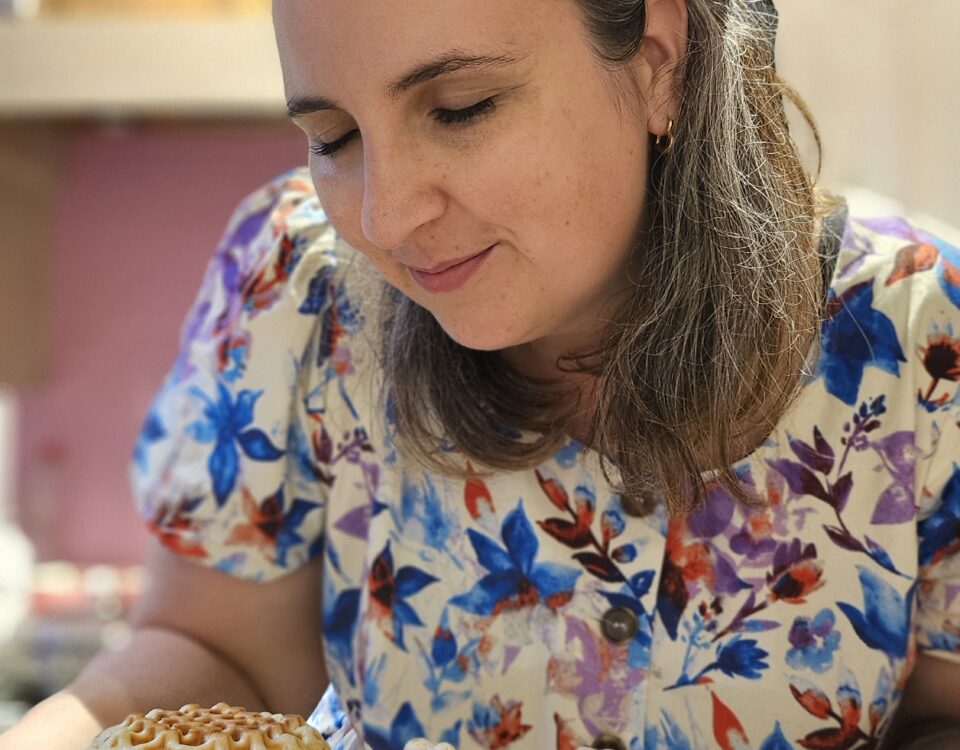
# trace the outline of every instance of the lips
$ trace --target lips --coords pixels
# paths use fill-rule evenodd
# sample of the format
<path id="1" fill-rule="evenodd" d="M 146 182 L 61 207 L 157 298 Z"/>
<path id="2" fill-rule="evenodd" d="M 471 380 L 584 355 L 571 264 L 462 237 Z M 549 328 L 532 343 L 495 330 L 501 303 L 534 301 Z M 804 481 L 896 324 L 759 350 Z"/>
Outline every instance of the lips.
<path id="1" fill-rule="evenodd" d="M 407 264 L 409 268 L 422 274 L 439 274 L 453 267 L 466 262 L 489 250 L 489 247 L 482 251 L 451 260 L 445 261 L 428 268 L 423 268 Z"/>
<path id="2" fill-rule="evenodd" d="M 433 267 L 429 270 L 423 270 L 410 266 L 408 268 L 411 277 L 426 291 L 435 294 L 455 291 L 463 287 L 491 255 L 497 245 L 493 245 L 485 250 L 463 258 L 446 261 Z"/>

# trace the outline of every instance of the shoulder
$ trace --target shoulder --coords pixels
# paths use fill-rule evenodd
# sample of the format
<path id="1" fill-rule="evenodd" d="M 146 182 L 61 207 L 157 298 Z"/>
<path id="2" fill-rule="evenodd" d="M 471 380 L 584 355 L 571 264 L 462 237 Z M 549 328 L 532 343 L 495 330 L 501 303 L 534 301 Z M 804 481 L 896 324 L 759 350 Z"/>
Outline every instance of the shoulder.
<path id="1" fill-rule="evenodd" d="M 199 293 L 181 334 L 181 358 L 201 356 L 211 360 L 203 350 L 215 348 L 218 374 L 228 380 L 246 378 L 248 368 L 256 363 L 270 364 L 285 343 L 291 354 L 303 358 L 313 348 L 333 345 L 361 326 L 360 300 L 366 260 L 337 234 L 314 191 L 306 168 L 296 168 L 276 178 L 244 197 L 230 218 L 208 267 Z M 322 365 L 323 353 L 317 355 Z"/>
<path id="2" fill-rule="evenodd" d="M 960 253 L 955 246 L 904 217 L 882 218 L 848 218 L 824 311 L 820 349 L 815 374 L 820 377 L 827 392 L 848 407 L 877 408 L 897 413 L 903 429 L 915 430 L 916 446 L 924 454 L 937 442 L 936 433 L 941 411 L 952 403 L 960 373 Z"/>
<path id="3" fill-rule="evenodd" d="M 284 393 L 283 382 L 317 419 L 321 413 L 328 428 L 351 432 L 368 426 L 378 408 L 377 361 L 374 336 L 381 284 L 379 275 L 369 261 L 337 233 L 316 194 L 307 168 L 298 168 L 276 178 L 243 200 L 228 225 L 213 266 L 238 269 L 218 276 L 226 297 L 209 330 L 222 354 L 217 358 L 222 366 L 238 370 L 237 385 Z"/>
<path id="4" fill-rule="evenodd" d="M 853 217 L 847 219 L 831 286 L 831 297 L 840 298 L 851 294 L 851 290 L 870 283 L 877 301 L 893 307 L 921 297 L 931 302 L 947 303 L 960 309 L 960 251 L 954 243 L 906 217 Z"/>
<path id="5" fill-rule="evenodd" d="M 252 192 L 241 201 L 227 223 L 210 270 L 235 292 L 255 295 L 263 290 L 256 275 L 262 274 L 272 265 L 276 271 L 273 288 L 292 278 L 305 259 L 311 270 L 321 266 L 331 271 L 341 263 L 338 253 L 342 255 L 345 249 L 328 219 L 313 189 L 307 168 L 297 168 L 283 174 Z M 264 299 L 249 300 L 253 306 L 263 305 Z"/>
<path id="6" fill-rule="evenodd" d="M 893 375 L 902 375 L 901 368 L 907 367 L 911 379 L 920 376 L 924 363 L 923 350 L 931 340 L 943 335 L 954 336 L 954 326 L 960 323 L 960 251 L 950 242 L 905 217 L 863 218 L 851 217 L 847 221 L 831 284 L 825 312 L 824 335 L 827 343 L 842 344 L 848 356 L 854 356 L 851 350 L 862 349 L 868 364 L 876 365 Z"/>
<path id="7" fill-rule="evenodd" d="M 931 231 L 906 217 L 852 218 L 848 220 L 826 308 L 822 359 L 818 367 L 829 390 L 851 406 L 869 390 L 886 395 L 886 408 L 913 415 L 914 438 L 920 461 L 928 465 L 917 473 L 918 478 L 934 464 L 927 460 L 943 442 L 944 430 L 955 434 L 960 398 L 957 387 L 960 376 L 960 249 L 942 236 L 951 234 L 949 228 Z M 944 460 L 942 468 L 932 474 L 943 474 L 953 462 Z"/>
<path id="8" fill-rule="evenodd" d="M 352 280 L 359 253 L 343 242 L 324 214 L 305 170 L 293 170 L 249 194 L 234 211 L 209 264 L 200 291 L 182 328 L 180 348 L 173 369 L 155 396 L 135 447 L 131 475 L 135 499 L 151 527 L 169 547 L 249 578 L 270 578 L 321 553 L 323 513 L 329 490 L 329 472 L 323 467 L 331 440 L 322 441 L 325 429 L 336 438 L 340 429 L 354 429 L 366 416 L 365 392 L 360 391 L 357 361 L 364 318 L 359 288 Z M 301 522 L 309 509 L 309 523 L 269 540 L 264 524 L 281 510 Z"/>

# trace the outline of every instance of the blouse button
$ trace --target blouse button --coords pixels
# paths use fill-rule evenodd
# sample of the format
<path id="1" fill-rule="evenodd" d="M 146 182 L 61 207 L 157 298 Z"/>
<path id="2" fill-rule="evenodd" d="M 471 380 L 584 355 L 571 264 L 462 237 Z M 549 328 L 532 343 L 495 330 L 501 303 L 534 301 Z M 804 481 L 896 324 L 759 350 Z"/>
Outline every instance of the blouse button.
<path id="1" fill-rule="evenodd" d="M 609 609 L 603 616 L 601 620 L 602 632 L 607 639 L 615 643 L 622 643 L 631 640 L 636 634 L 639 628 L 639 623 L 636 614 L 627 607 L 616 606 Z"/>
<path id="2" fill-rule="evenodd" d="M 591 747 L 595 750 L 627 750 L 625 743 L 619 738 L 613 735 L 607 734 L 602 734 L 595 739 Z"/>

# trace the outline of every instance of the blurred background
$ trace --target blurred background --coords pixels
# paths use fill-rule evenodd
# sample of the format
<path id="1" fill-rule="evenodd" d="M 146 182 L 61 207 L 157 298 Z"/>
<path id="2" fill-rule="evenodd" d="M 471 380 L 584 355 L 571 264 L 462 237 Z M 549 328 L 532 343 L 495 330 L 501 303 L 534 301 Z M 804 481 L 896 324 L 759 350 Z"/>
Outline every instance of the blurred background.
<path id="1" fill-rule="evenodd" d="M 32 702 L 63 686 L 99 646 L 123 643 L 125 610 L 143 583 L 139 566 L 147 537 L 131 505 L 127 480 L 128 458 L 147 405 L 175 356 L 178 330 L 229 213 L 241 198 L 266 180 L 306 160 L 306 143 L 284 116 L 282 88 L 269 17 L 269 0 L 0 0 L 0 731 Z M 960 161 L 959 45 L 960 2 L 947 0 L 901 3 L 885 0 L 779 0 L 778 68 L 806 100 L 818 123 L 823 145 L 821 183 L 847 195 L 857 213 L 902 212 L 957 241 L 952 225 L 960 224 L 960 192 L 953 184 Z M 797 124 L 796 131 L 812 166 L 816 165 L 812 138 Z"/>

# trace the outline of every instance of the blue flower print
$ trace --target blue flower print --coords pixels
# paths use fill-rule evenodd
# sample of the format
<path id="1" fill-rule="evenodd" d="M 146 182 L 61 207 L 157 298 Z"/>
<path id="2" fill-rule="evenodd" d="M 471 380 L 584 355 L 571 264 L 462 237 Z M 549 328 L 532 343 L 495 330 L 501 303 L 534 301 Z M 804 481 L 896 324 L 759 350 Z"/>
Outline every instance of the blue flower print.
<path id="1" fill-rule="evenodd" d="M 397 750 L 413 739 L 425 737 L 426 732 L 422 724 L 417 717 L 410 702 L 404 702 L 398 711 L 387 732 L 375 727 L 367 725 L 364 732 L 366 743 L 370 745 L 373 750 Z"/>
<path id="2" fill-rule="evenodd" d="M 426 737 L 427 733 L 410 702 L 405 702 L 401 706 L 391 724 L 390 729 L 386 730 L 367 724 L 364 729 L 364 738 L 367 744 L 374 750 L 399 750 L 412 740 Z M 437 740 L 441 743 L 445 742 L 456 747 L 460 745 L 460 729 L 462 725 L 462 720 L 458 720 L 453 726 L 445 730 Z"/>
<path id="3" fill-rule="evenodd" d="M 936 511 L 919 522 L 918 529 L 920 538 L 919 561 L 920 565 L 929 565 L 935 562 L 960 539 L 960 466 L 954 464 L 952 474 L 941 492 L 940 504 Z"/>
<path id="4" fill-rule="evenodd" d="M 857 566 L 863 594 L 864 608 L 862 612 L 849 603 L 840 602 L 836 604 L 847 617 L 857 634 L 868 647 L 885 652 L 890 656 L 902 659 L 906 657 L 909 628 L 910 601 L 913 593 L 912 587 L 906 599 L 881 578 L 866 567 Z"/>
<path id="5" fill-rule="evenodd" d="M 762 671 L 770 667 L 765 660 L 768 656 L 768 652 L 759 647 L 756 639 L 746 639 L 737 633 L 732 639 L 717 646 L 716 658 L 691 677 L 687 673 L 687 665 L 684 664 L 683 671 L 675 683 L 666 689 L 674 689 L 698 684 L 709 672 L 718 670 L 730 677 L 744 677 L 748 679 L 758 679 L 762 677 Z M 692 647 L 698 633 L 694 632 L 691 636 Z"/>
<path id="6" fill-rule="evenodd" d="M 439 671 L 435 678 L 438 686 L 441 680 L 447 680 L 458 683 L 463 681 L 471 673 L 471 669 L 479 668 L 480 664 L 478 653 L 482 639 L 478 637 L 470 639 L 460 648 L 450 624 L 448 610 L 444 609 L 442 616 L 434 635 L 430 655 L 431 662 Z"/>
<path id="7" fill-rule="evenodd" d="M 950 653 L 960 653 L 960 635 L 949 631 L 944 630 L 935 632 L 928 632 L 927 637 L 929 641 L 929 645 L 931 649 L 943 651 Z"/>
<path id="8" fill-rule="evenodd" d="M 825 607 L 812 618 L 804 616 L 796 617 L 788 635 L 791 646 L 786 655 L 786 661 L 789 666 L 795 669 L 809 668 L 816 673 L 822 673 L 833 667 L 833 656 L 839 645 L 840 633 L 834 629 L 835 623 L 835 615 L 831 609 Z"/>
<path id="9" fill-rule="evenodd" d="M 940 253 L 940 261 L 937 265 L 937 276 L 944 294 L 956 307 L 960 308 L 960 250 L 937 238 L 929 237 L 930 241 L 936 246 Z"/>
<path id="10" fill-rule="evenodd" d="M 478 653 L 482 638 L 473 638 L 468 640 L 463 647 L 459 648 L 456 637 L 450 626 L 448 610 L 445 608 L 434 635 L 431 648 L 429 652 L 419 643 L 423 659 L 429 672 L 424 684 L 432 695 L 430 706 L 433 712 L 442 712 L 457 704 L 470 698 L 471 690 L 443 689 L 446 683 L 460 684 L 481 665 Z"/>
<path id="11" fill-rule="evenodd" d="M 400 511 L 403 520 L 396 521 L 405 538 L 420 540 L 426 545 L 439 551 L 446 551 L 449 540 L 456 530 L 454 516 L 445 509 L 441 497 L 429 475 L 424 472 L 422 483 L 411 481 L 409 477 L 404 477 Z"/>
<path id="12" fill-rule="evenodd" d="M 500 533 L 506 549 L 488 537 L 472 529 L 468 529 L 468 536 L 481 565 L 489 571 L 469 592 L 454 597 L 450 603 L 474 614 L 489 615 L 505 610 L 517 609 L 542 603 L 554 609 L 566 603 L 572 596 L 576 581 L 581 574 L 580 570 L 555 563 L 536 563 L 535 558 L 540 544 L 520 502 L 504 519 Z"/>
<path id="13" fill-rule="evenodd" d="M 757 679 L 761 677 L 761 671 L 769 667 L 763 660 L 768 656 L 767 652 L 757 646 L 757 641 L 753 639 L 742 639 L 738 633 L 730 642 L 720 646 L 714 666 L 728 676 L 741 676 L 750 679 Z M 706 671 L 702 669 L 701 674 Z"/>
<path id="14" fill-rule="evenodd" d="M 762 743 L 759 750 L 792 750 L 793 746 L 786 738 L 781 728 L 779 721 L 777 721 L 772 732 Z"/>
<path id="15" fill-rule="evenodd" d="M 133 456 L 134 464 L 141 473 L 146 474 L 149 466 L 147 455 L 150 445 L 168 436 L 159 415 L 155 410 L 151 408 L 140 430 L 135 446 Z"/>
<path id="16" fill-rule="evenodd" d="M 449 625 L 449 612 L 444 608 L 440 622 L 435 632 L 431 650 L 431 657 L 434 664 L 438 666 L 442 667 L 453 661 L 457 653 L 457 642 L 454 634 Z"/>
<path id="17" fill-rule="evenodd" d="M 324 592 L 323 635 L 326 654 L 331 663 L 351 664 L 353 660 L 353 642 L 357 626 L 362 591 L 358 588 L 349 588 L 338 591 L 330 584 L 326 584 Z M 355 683 L 353 670 L 347 670 L 346 675 L 351 686 Z"/>
<path id="18" fill-rule="evenodd" d="M 313 710 L 307 722 L 326 736 L 334 733 L 342 728 L 347 721 L 347 713 L 331 683 L 327 688 L 317 705 Z"/>
<path id="19" fill-rule="evenodd" d="M 690 741 L 682 729 L 668 710 L 663 709 L 660 729 L 662 730 L 665 750 L 692 750 L 692 746 Z M 659 747 L 654 740 L 653 747 Z"/>
<path id="20" fill-rule="evenodd" d="M 899 362 L 907 362 L 898 341 L 897 330 L 890 318 L 873 307 L 873 279 L 852 286 L 838 297 L 831 294 L 826 307 L 829 314 L 822 331 L 822 352 L 814 375 L 823 377 L 827 391 L 851 406 L 856 402 L 865 367 L 871 364 L 891 374 L 899 376 Z"/>
<path id="21" fill-rule="evenodd" d="M 584 447 L 578 441 L 572 439 L 553 455 L 553 460 L 562 468 L 569 468 L 575 465 Z"/>
<path id="22" fill-rule="evenodd" d="M 307 294 L 305 298 L 298 309 L 299 313 L 305 315 L 316 315 L 323 311 L 335 294 L 331 289 L 331 279 L 333 272 L 333 266 L 323 266 L 318 273 L 313 276 L 309 282 Z M 329 349 L 328 346 L 321 349 Z M 321 360 L 318 364 L 322 364 Z"/>
<path id="23" fill-rule="evenodd" d="M 319 503 L 297 498 L 288 506 L 282 486 L 259 503 L 246 487 L 242 488 L 244 513 L 245 517 L 232 526 L 227 544 L 251 545 L 259 548 L 266 557 L 274 559 L 279 567 L 286 568 L 291 564 L 290 553 L 297 548 L 306 545 L 310 560 L 322 551 L 322 537 L 318 544 L 312 541 L 308 544 L 300 529 L 310 512 L 321 507 Z M 293 562 L 293 568 L 302 560 L 302 550 Z"/>
<path id="24" fill-rule="evenodd" d="M 368 577 L 371 613 L 384 627 L 388 628 L 387 634 L 399 648 L 406 650 L 404 639 L 404 626 L 423 626 L 424 624 L 414 609 L 406 600 L 429 585 L 437 582 L 437 578 L 413 566 L 404 566 L 395 572 L 389 540 L 383 549 L 373 562 Z"/>
<path id="25" fill-rule="evenodd" d="M 249 458 L 261 461 L 275 461 L 284 455 L 261 429 L 248 427 L 253 421 L 254 406 L 263 391 L 241 390 L 234 401 L 230 392 L 223 383 L 217 382 L 217 402 L 215 402 L 197 387 L 191 388 L 191 393 L 202 400 L 206 405 L 203 412 L 203 419 L 199 419 L 187 427 L 188 434 L 200 443 L 216 443 L 208 461 L 208 467 L 218 508 L 223 506 L 235 485 L 239 469 L 238 445 Z"/>

